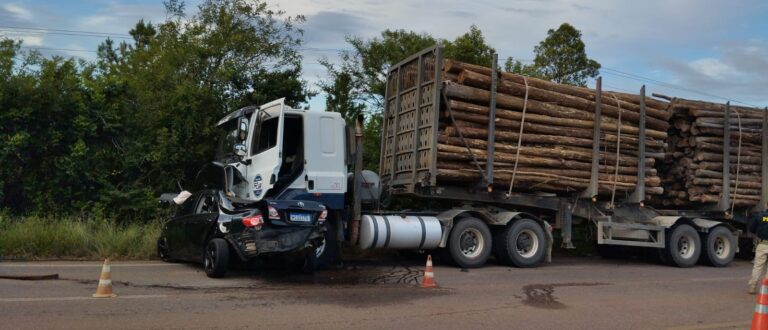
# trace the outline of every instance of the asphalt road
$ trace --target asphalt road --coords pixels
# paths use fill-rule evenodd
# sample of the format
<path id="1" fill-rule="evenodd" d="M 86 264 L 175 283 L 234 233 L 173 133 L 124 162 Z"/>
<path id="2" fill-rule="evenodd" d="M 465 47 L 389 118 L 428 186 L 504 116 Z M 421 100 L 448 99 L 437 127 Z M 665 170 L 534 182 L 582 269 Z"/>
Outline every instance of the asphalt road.
<path id="1" fill-rule="evenodd" d="M 746 283 L 751 267 L 750 262 L 738 261 L 726 268 L 699 267 L 679 269 L 641 261 L 563 257 L 536 269 L 520 269 L 494 265 L 465 271 L 438 263 L 435 268 L 438 289 L 423 289 L 418 286 L 423 270 L 421 257 L 404 260 L 349 260 L 343 269 L 319 272 L 314 275 L 290 275 L 278 271 L 236 270 L 224 279 L 208 279 L 198 265 L 156 262 L 112 262 L 112 276 L 117 299 L 92 299 L 102 264 L 94 262 L 0 262 L 0 275 L 37 275 L 59 273 L 59 280 L 28 281 L 0 279 L 0 329 L 45 328 L 223 328 L 353 328 L 374 329 L 383 328 L 474 329 L 495 328 L 518 329 L 717 329 L 748 328 L 757 297 L 746 294 Z"/>

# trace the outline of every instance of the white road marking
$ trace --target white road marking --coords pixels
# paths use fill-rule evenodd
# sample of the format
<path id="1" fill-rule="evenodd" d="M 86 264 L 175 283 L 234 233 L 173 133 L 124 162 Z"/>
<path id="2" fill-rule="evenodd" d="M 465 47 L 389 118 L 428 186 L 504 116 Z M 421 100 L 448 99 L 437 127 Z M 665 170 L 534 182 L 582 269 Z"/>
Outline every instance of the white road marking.
<path id="1" fill-rule="evenodd" d="M 47 268 L 70 267 L 93 268 L 98 267 L 102 267 L 103 263 L 71 264 L 61 264 L 55 263 L 51 264 L 37 263 L 30 263 L 0 262 L 0 269 L 7 267 L 8 268 Z M 128 263 L 124 264 L 113 264 L 109 266 L 119 268 L 124 267 L 175 267 L 184 266 L 181 264 L 157 263 Z"/>
<path id="2" fill-rule="evenodd" d="M 5 302 L 31 302 L 54 301 L 68 301 L 91 300 L 104 300 L 103 298 L 83 297 L 38 297 L 36 298 L 0 298 L 0 303 Z M 161 298 L 165 298 L 169 295 L 123 295 L 112 299 L 142 299 Z"/>

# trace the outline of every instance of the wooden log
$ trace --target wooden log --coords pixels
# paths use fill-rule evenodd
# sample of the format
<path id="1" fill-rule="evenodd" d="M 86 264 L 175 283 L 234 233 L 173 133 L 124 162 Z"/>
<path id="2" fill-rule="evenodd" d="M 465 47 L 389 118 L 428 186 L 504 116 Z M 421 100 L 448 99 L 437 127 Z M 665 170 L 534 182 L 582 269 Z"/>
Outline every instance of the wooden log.
<path id="1" fill-rule="evenodd" d="M 708 170 L 722 171 L 723 167 L 723 162 L 699 162 L 697 168 Z M 761 169 L 761 165 L 740 164 L 740 171 L 760 173 Z M 731 174 L 735 174 L 736 170 L 736 165 L 730 167 Z"/>
<path id="2" fill-rule="evenodd" d="M 596 103 L 595 101 L 538 88 L 529 85 L 527 91 L 530 100 L 536 100 L 544 102 L 553 102 L 558 105 L 594 113 Z M 467 70 L 462 70 L 458 77 L 459 83 L 488 90 L 490 89 L 491 83 L 491 76 Z M 527 94 L 525 85 L 502 79 L 497 85 L 497 92 L 519 97 L 523 97 Z M 667 121 L 651 117 L 646 117 L 646 124 L 648 128 L 665 131 L 670 127 Z M 638 112 L 622 107 L 622 121 L 632 123 L 636 128 L 640 117 Z M 606 117 L 611 116 L 614 118 L 618 117 L 619 109 L 613 105 L 603 104 L 602 112 Z"/>
<path id="3" fill-rule="evenodd" d="M 593 141 L 590 139 L 574 138 L 561 136 L 529 133 L 522 134 L 522 142 L 529 144 L 545 144 L 569 146 L 589 147 L 593 145 Z M 444 135 L 449 136 L 458 137 L 460 132 L 465 137 L 484 139 L 488 138 L 488 130 L 468 127 L 447 127 L 443 133 Z M 495 135 L 496 141 L 505 141 L 517 143 L 519 134 L 515 132 L 496 130 Z"/>
<path id="4" fill-rule="evenodd" d="M 445 94 L 451 98 L 455 98 L 475 103 L 486 104 L 490 98 L 490 92 L 482 89 L 449 83 L 444 86 Z M 527 105 L 527 109 L 537 113 L 556 116 L 557 113 L 580 111 L 580 110 L 537 101 L 529 100 Z M 501 93 L 497 93 L 497 105 L 506 108 L 518 108 L 522 109 L 524 100 L 520 98 Z M 651 138 L 666 139 L 668 133 L 656 130 L 646 129 L 646 135 Z M 640 130 L 635 127 L 627 127 L 627 133 L 637 134 Z M 616 131 L 616 126 L 609 131 Z"/>
<path id="5" fill-rule="evenodd" d="M 722 153 L 714 153 L 703 151 L 696 151 L 694 157 L 695 160 L 699 161 L 720 162 L 722 163 L 723 159 Z M 742 164 L 761 165 L 761 157 L 745 156 L 741 156 L 738 161 Z M 733 157 L 731 157 L 731 165 L 735 164 L 737 160 Z"/>
<path id="6" fill-rule="evenodd" d="M 548 188 L 545 190 L 564 191 L 573 191 L 586 189 L 589 185 L 589 179 L 582 179 L 537 172 L 517 172 L 515 175 L 515 185 L 519 188 L 535 190 L 537 188 Z M 474 182 L 478 181 L 483 177 L 475 170 L 465 170 L 437 169 L 437 179 L 448 181 Z M 495 183 L 501 187 L 508 187 L 512 176 L 511 171 L 501 171 L 494 174 L 495 178 L 500 179 Z M 609 192 L 614 186 L 613 181 L 599 181 L 599 189 L 604 193 Z M 634 189 L 635 185 L 626 183 L 616 183 L 615 187 L 617 191 L 630 191 Z M 652 192 L 663 192 L 663 189 L 653 189 Z"/>
<path id="7" fill-rule="evenodd" d="M 574 147 L 564 148 L 556 146 L 549 147 L 527 146 L 523 145 L 520 149 L 520 154 L 551 157 L 591 162 L 592 158 L 592 149 Z M 464 148 L 464 141 L 470 148 L 487 149 L 487 141 L 479 139 L 465 138 L 463 141 L 459 138 L 440 135 L 437 142 Z M 494 143 L 495 150 L 512 154 L 516 153 L 517 149 L 516 145 L 505 144 L 501 143 Z M 638 161 L 636 157 L 632 157 L 619 155 L 620 165 L 629 166 L 635 166 L 635 174 L 637 171 L 637 167 Z M 615 153 L 611 153 L 601 152 L 600 158 L 613 164 L 617 161 Z"/>
<path id="8" fill-rule="evenodd" d="M 545 80 L 526 76 L 529 86 L 560 93 L 583 98 L 594 101 L 596 97 L 595 91 L 587 88 L 563 84 L 559 84 Z M 669 119 L 670 113 L 666 110 L 668 107 L 668 103 L 659 101 L 646 97 L 646 112 L 648 116 L 665 120 Z M 467 70 L 488 75 L 490 75 L 491 69 L 484 67 L 452 60 L 446 60 L 444 64 L 444 70 L 451 72 L 459 72 L 463 70 Z M 512 73 L 503 72 L 499 74 L 502 79 L 513 81 L 519 84 L 524 84 L 524 76 Z M 634 103 L 639 103 L 639 96 L 637 96 L 637 102 L 627 103 L 626 107 L 636 111 L 640 108 Z M 617 104 L 613 98 L 603 98 L 602 103 L 616 106 Z"/>
<path id="9" fill-rule="evenodd" d="M 705 185 L 707 186 L 712 185 L 722 185 L 722 179 L 706 178 L 695 178 L 689 181 L 693 185 Z M 739 182 L 739 186 L 748 189 L 761 189 L 761 182 L 752 182 L 746 181 L 744 182 Z M 736 182 L 734 179 L 730 181 L 731 186 L 735 186 Z"/>
<path id="10" fill-rule="evenodd" d="M 735 200 L 735 206 L 749 206 L 756 205 L 761 199 L 757 196 L 731 195 Z M 691 196 L 690 199 L 692 201 L 706 203 L 718 203 L 720 199 L 720 195 L 706 194 L 701 194 L 703 195 Z"/>
<path id="11" fill-rule="evenodd" d="M 573 166 L 579 169 L 591 169 L 591 158 L 589 162 L 579 162 L 580 164 L 575 163 L 579 161 L 573 161 L 560 158 L 556 158 L 541 156 L 530 157 L 530 156 L 521 154 L 518 162 L 523 162 L 525 158 L 527 162 L 527 164 L 554 167 L 560 167 L 567 168 Z M 487 154 L 485 149 L 471 148 L 468 152 L 467 147 L 438 143 L 438 151 L 448 154 L 453 154 L 453 156 L 443 155 L 453 159 L 462 159 L 471 160 L 472 158 L 469 152 L 471 151 L 478 160 L 487 160 Z M 494 161 L 514 163 L 516 158 L 515 154 L 503 152 L 494 152 Z M 652 167 L 655 162 L 653 158 L 647 158 L 645 162 L 646 166 Z M 635 160 L 633 165 L 629 160 L 625 166 L 635 166 L 638 162 Z M 583 164 L 589 165 L 585 168 Z M 526 159 L 532 159 L 533 161 L 529 161 Z M 538 159 L 547 159 L 545 161 Z"/>
<path id="12" fill-rule="evenodd" d="M 695 176 L 701 178 L 722 178 L 723 173 L 720 171 L 697 169 L 694 173 Z M 760 176 L 749 175 L 749 174 L 740 171 L 738 178 L 740 182 L 749 181 L 760 182 Z M 730 177 L 734 180 L 737 180 L 735 175 Z"/>
<path id="13" fill-rule="evenodd" d="M 709 111 L 719 113 L 721 117 L 725 109 L 725 104 L 694 100 L 675 98 L 670 103 L 670 107 L 688 109 L 692 115 L 697 115 L 699 111 Z M 762 116 L 762 110 L 760 109 L 745 107 L 730 105 L 730 109 L 733 111 L 738 111 L 746 116 L 755 116 L 755 118 L 763 118 L 757 116 Z"/>
<path id="14" fill-rule="evenodd" d="M 723 117 L 725 110 L 713 111 L 694 108 L 692 109 L 687 109 L 689 114 L 695 117 Z M 733 117 L 737 117 L 736 113 L 743 118 L 756 119 L 762 119 L 762 114 L 758 108 L 758 111 L 745 111 L 741 110 L 732 112 Z"/>
<path id="15" fill-rule="evenodd" d="M 525 120 L 527 122 L 552 125 L 557 126 L 584 128 L 592 130 L 594 126 L 594 120 L 585 120 L 544 115 L 533 113 L 526 113 Z M 474 113 L 487 116 L 490 112 L 487 106 L 471 103 L 453 99 L 449 99 L 448 104 L 451 110 L 455 110 Z M 513 110 L 501 108 L 497 108 L 496 118 L 510 119 L 511 120 L 520 121 L 524 118 L 521 112 Z M 616 131 L 617 125 L 605 122 L 601 124 L 601 129 L 608 132 Z M 637 130 L 627 125 L 622 125 L 622 131 L 626 133 L 630 133 Z"/>

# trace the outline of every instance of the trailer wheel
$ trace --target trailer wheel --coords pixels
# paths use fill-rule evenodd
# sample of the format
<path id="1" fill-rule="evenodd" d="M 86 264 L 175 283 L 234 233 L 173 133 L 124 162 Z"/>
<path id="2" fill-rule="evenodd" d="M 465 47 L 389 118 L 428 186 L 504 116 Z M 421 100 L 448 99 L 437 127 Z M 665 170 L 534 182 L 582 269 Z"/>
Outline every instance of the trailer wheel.
<path id="1" fill-rule="evenodd" d="M 226 241 L 220 238 L 214 238 L 208 242 L 204 251 L 204 266 L 207 276 L 214 278 L 218 278 L 223 277 L 227 270 L 229 259 L 229 248 Z"/>
<path id="2" fill-rule="evenodd" d="M 672 229 L 671 234 L 667 236 L 666 242 L 664 250 L 665 256 L 673 265 L 680 267 L 690 267 L 694 266 L 700 257 L 702 248 L 700 236 L 694 228 L 687 224 L 683 224 Z"/>
<path id="3" fill-rule="evenodd" d="M 535 221 L 528 219 L 522 219 L 515 222 L 496 234 L 494 248 L 495 256 L 502 262 L 506 264 L 524 268 L 533 267 L 539 264 L 545 256 L 546 244 L 545 234 L 543 228 Z"/>
<path id="4" fill-rule="evenodd" d="M 703 257 L 704 261 L 708 264 L 717 267 L 725 267 L 732 261 L 735 255 L 736 245 L 736 239 L 732 232 L 727 227 L 719 226 L 710 230 L 708 234 L 706 234 L 704 240 L 706 245 L 705 246 Z"/>
<path id="5" fill-rule="evenodd" d="M 456 223 L 451 231 L 448 242 L 448 251 L 454 263 L 463 268 L 475 268 L 483 266 L 489 257 L 492 249 L 492 240 L 490 231 L 487 225 L 479 219 L 468 217 L 460 220 Z"/>

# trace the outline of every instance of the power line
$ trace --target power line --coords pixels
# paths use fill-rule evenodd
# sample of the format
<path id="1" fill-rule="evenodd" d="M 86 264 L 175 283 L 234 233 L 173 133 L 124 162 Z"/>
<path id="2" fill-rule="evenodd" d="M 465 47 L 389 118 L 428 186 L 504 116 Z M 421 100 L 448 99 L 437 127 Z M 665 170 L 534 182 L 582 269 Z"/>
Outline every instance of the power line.
<path id="1" fill-rule="evenodd" d="M 99 52 L 94 50 L 76 49 L 58 48 L 38 47 L 25 46 L 21 46 L 21 48 L 35 50 L 39 50 L 60 51 L 66 51 L 83 52 L 87 52 L 95 53 Z"/>
<path id="2" fill-rule="evenodd" d="M 676 85 L 651 78 L 610 68 L 603 67 L 604 72 L 610 75 L 648 83 L 664 87 L 701 95 L 742 104 L 753 107 L 759 107 L 759 106 L 738 100 L 721 96 L 698 90 Z"/>
<path id="3" fill-rule="evenodd" d="M 77 30 L 55 29 L 50 28 L 30 27 L 6 26 L 0 25 L 0 29 L 22 30 L 18 32 L 28 31 L 26 32 L 33 31 L 39 33 L 43 33 L 60 34 L 64 33 L 86 35 L 91 36 L 114 37 L 127 38 L 129 39 L 133 37 L 127 34 L 110 33 L 90 31 Z"/>

